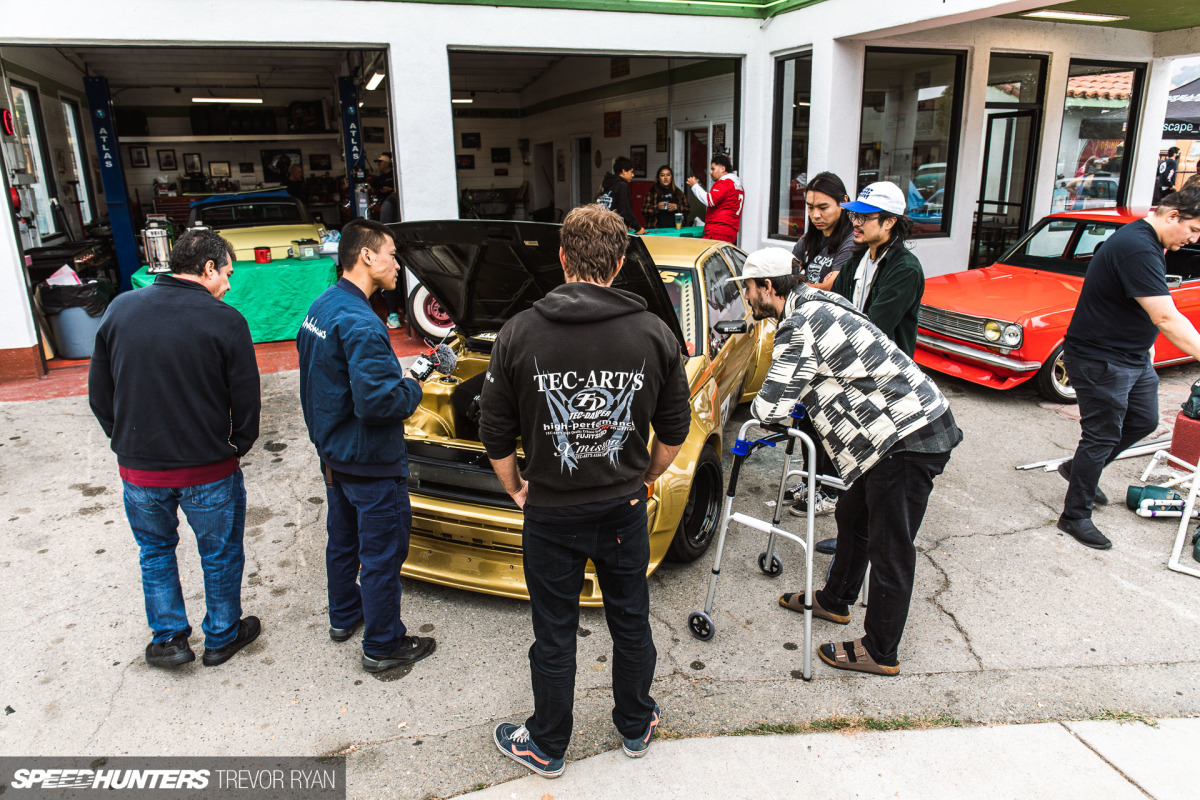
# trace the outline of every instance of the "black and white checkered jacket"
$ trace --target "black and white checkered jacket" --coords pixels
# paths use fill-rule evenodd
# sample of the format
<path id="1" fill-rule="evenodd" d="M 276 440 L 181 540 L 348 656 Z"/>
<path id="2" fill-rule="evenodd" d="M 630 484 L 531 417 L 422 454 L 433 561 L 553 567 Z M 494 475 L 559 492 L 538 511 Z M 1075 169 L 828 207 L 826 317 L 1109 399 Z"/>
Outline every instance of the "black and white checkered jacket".
<path id="1" fill-rule="evenodd" d="M 935 384 L 866 317 L 839 296 L 803 286 L 788 297 L 774 343 L 773 363 L 752 407 L 755 418 L 768 423 L 786 422 L 797 399 L 801 402 L 846 483 L 852 482 L 874 465 L 896 442 L 942 415 L 949 404 Z"/>

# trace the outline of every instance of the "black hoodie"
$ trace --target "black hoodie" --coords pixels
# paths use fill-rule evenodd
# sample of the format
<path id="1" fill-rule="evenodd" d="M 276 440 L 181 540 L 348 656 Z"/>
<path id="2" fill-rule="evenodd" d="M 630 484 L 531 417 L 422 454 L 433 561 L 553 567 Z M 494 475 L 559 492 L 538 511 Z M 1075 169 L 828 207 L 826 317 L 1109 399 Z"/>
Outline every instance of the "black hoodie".
<path id="1" fill-rule="evenodd" d="M 646 310 L 645 301 L 634 293 L 578 281 L 562 285 L 505 324 L 495 343 L 481 398 L 480 437 L 489 457 L 500 460 L 514 453 L 520 436 L 526 461 L 522 475 L 529 483 L 529 504 L 542 507 L 562 507 L 626 497 L 642 489 L 642 477 L 649 462 L 649 429 L 666 445 L 682 445 L 691 427 L 689 390 L 678 340 L 665 323 Z"/>
<path id="2" fill-rule="evenodd" d="M 602 181 L 601 195 L 608 194 L 612 199 L 609 208 L 620 215 L 624 221 L 628 229 L 636 231 L 642 228 L 634 214 L 630 190 L 628 182 L 619 176 L 612 173 L 606 173 Z"/>

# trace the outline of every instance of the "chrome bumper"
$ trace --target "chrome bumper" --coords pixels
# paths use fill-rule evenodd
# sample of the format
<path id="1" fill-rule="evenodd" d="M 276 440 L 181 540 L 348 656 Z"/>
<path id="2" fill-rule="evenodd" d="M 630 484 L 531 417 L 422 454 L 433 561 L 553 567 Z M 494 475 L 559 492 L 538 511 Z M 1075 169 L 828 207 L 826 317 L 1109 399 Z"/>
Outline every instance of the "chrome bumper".
<path id="1" fill-rule="evenodd" d="M 927 349 L 988 366 L 1020 373 L 1035 372 L 1041 368 L 1041 363 L 1032 361 L 1024 361 L 929 336 L 918 332 L 917 343 Z"/>

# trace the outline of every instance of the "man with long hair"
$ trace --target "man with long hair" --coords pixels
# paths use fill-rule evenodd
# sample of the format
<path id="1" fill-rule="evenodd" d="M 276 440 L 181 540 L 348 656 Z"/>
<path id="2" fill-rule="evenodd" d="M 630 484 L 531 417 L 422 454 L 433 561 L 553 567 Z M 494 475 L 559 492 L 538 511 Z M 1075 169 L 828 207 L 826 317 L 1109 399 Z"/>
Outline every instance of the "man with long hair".
<path id="1" fill-rule="evenodd" d="M 830 290 L 839 273 L 850 260 L 856 247 L 850 215 L 840 205 L 849 200 L 844 183 L 832 172 L 822 172 L 813 177 L 807 184 L 805 198 L 808 223 L 803 236 L 793 248 L 793 256 L 801 262 L 806 284 L 818 289 Z"/>

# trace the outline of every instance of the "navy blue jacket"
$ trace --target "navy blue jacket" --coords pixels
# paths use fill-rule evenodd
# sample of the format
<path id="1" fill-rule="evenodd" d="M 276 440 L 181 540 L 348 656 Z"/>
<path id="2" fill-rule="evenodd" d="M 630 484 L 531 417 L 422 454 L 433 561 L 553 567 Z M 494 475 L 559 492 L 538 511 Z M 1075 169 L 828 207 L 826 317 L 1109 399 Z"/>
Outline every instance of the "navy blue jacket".
<path id="1" fill-rule="evenodd" d="M 372 309 L 364 293 L 352 283 L 342 278 L 314 301 L 296 337 L 299 356 L 301 405 L 308 432 L 323 462 L 337 472 L 368 477 L 408 477 L 408 468 L 403 423 L 417 408 L 423 393 L 418 382 L 404 378 L 385 326 Z"/>

